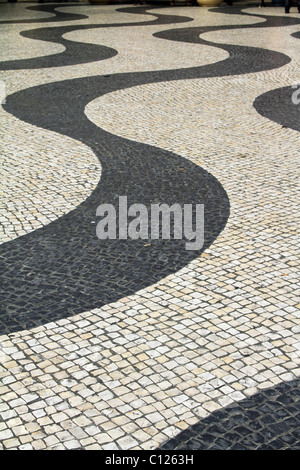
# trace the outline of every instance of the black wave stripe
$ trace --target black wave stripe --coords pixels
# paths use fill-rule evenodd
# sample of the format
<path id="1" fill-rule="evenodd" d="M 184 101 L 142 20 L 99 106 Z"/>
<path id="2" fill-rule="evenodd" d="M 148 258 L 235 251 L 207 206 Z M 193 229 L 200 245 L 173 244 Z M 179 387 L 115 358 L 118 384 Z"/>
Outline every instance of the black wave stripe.
<path id="1" fill-rule="evenodd" d="M 297 32 L 296 32 L 292 34 L 291 35 L 291 36 L 296 38 L 299 39 L 300 39 L 300 31 L 299 31 Z"/>
<path id="2" fill-rule="evenodd" d="M 59 5 L 46 5 L 30 6 L 26 7 L 27 10 L 36 11 L 55 14 L 54 16 L 49 18 L 45 18 L 16 20 L 6 20 L 0 21 L 0 24 L 22 24 L 39 23 L 43 23 L 65 21 L 74 21 L 88 18 L 88 16 L 83 14 L 60 12 L 62 11 L 56 11 L 57 8 L 76 7 L 81 7 L 77 4 Z"/>
<path id="3" fill-rule="evenodd" d="M 216 64 L 177 70 L 115 74 L 109 77 L 90 77 L 49 84 L 24 90 L 8 97 L 5 109 L 24 121 L 52 130 L 79 140 L 90 146 L 99 158 L 103 169 L 101 181 L 91 196 L 75 210 L 45 227 L 2 246 L 4 302 L 1 318 L 3 332 L 15 331 L 73 315 L 117 300 L 153 283 L 186 265 L 212 243 L 224 227 L 229 215 L 229 202 L 225 191 L 214 177 L 199 167 L 172 153 L 142 144 L 131 142 L 103 131 L 89 121 L 84 115 L 84 108 L 91 100 L 110 92 L 144 84 L 175 80 L 249 73 L 255 70 L 278 67 L 288 62 L 289 58 L 283 54 L 256 48 L 219 45 L 229 51 L 229 58 Z M 205 244 L 199 252 L 186 251 L 184 240 L 163 241 L 123 240 L 100 241 L 96 238 L 94 221 L 97 206 L 102 203 L 111 203 L 117 206 L 119 196 L 127 195 L 129 205 L 137 202 L 147 205 L 156 202 L 205 205 Z M 167 36 L 175 40 L 180 32 L 175 30 Z M 200 42 L 199 38 L 193 36 L 191 42 Z M 188 38 L 186 28 L 183 33 Z"/>
<path id="4" fill-rule="evenodd" d="M 192 18 L 183 16 L 165 15 L 154 13 L 149 13 L 145 10 L 152 10 L 146 7 L 135 9 L 132 8 L 125 12 L 134 13 L 140 13 L 157 18 L 151 21 L 144 21 L 137 23 L 123 23 L 76 25 L 68 26 L 41 28 L 21 32 L 20 35 L 24 37 L 63 45 L 66 51 L 42 57 L 5 61 L 0 62 L 0 70 L 13 70 L 34 69 L 56 67 L 75 65 L 103 60 L 112 57 L 118 53 L 115 50 L 106 46 L 70 41 L 64 38 L 63 35 L 75 31 L 81 31 L 98 28 L 146 26 L 150 24 L 153 25 L 159 25 L 174 24 L 192 21 Z M 34 8 L 38 10 L 39 6 Z"/>
<path id="5" fill-rule="evenodd" d="M 76 209 L 45 227 L 1 246 L 3 300 L 4 306 L 0 319 L 2 332 L 15 331 L 56 320 L 115 301 L 155 282 L 182 267 L 197 256 L 213 242 L 225 225 L 229 214 L 229 203 L 226 193 L 218 181 L 203 169 L 177 155 L 146 145 L 128 141 L 110 134 L 98 128 L 84 116 L 84 107 L 92 100 L 108 92 L 131 86 L 141 83 L 144 74 L 134 76 L 118 75 L 110 77 L 92 77 L 45 85 L 25 90 L 8 97 L 5 109 L 25 121 L 75 138 L 90 146 L 99 158 L 102 166 L 102 177 L 98 186 L 90 197 Z M 200 251 L 186 251 L 184 240 L 158 240 L 148 242 L 144 240 L 97 240 L 95 231 L 96 207 L 102 203 L 111 203 L 118 207 L 118 195 L 128 197 L 128 204 L 141 203 L 150 208 L 151 203 L 205 204 L 205 245 Z M 147 83 L 151 83 L 149 74 Z"/>
<path id="6" fill-rule="evenodd" d="M 34 69 L 49 68 L 74 65 L 104 60 L 115 56 L 118 52 L 114 49 L 106 46 L 100 45 L 80 43 L 67 40 L 62 37 L 65 34 L 79 29 L 79 27 L 71 26 L 51 28 L 42 28 L 20 33 L 23 37 L 64 45 L 65 51 L 45 56 L 25 59 L 0 62 L 0 70 L 13 70 Z M 80 29 L 88 29 L 83 27 Z"/>
<path id="7" fill-rule="evenodd" d="M 203 34 L 208 32 L 244 29 L 250 29 L 276 27 L 291 26 L 296 24 L 300 24 L 299 18 L 288 17 L 266 16 L 249 13 L 242 11 L 245 6 L 241 7 L 211 9 L 217 13 L 229 14 L 263 18 L 267 21 L 263 23 L 258 23 L 247 25 L 229 25 L 201 27 L 192 27 L 176 29 L 170 29 L 153 34 L 159 38 L 187 43 L 198 43 L 220 48 L 229 52 L 230 57 L 217 63 L 206 66 L 206 71 L 213 70 L 212 74 L 218 74 L 219 76 L 230 75 L 235 75 L 243 73 L 252 73 L 279 67 L 287 64 L 291 60 L 287 55 L 271 50 L 252 47 L 228 45 L 212 42 L 199 37 Z M 211 75 L 207 71 L 207 76 L 218 76 L 217 75 Z"/>
<path id="8" fill-rule="evenodd" d="M 97 28 L 138 26 L 175 24 L 185 22 L 192 21 L 192 18 L 183 16 L 165 15 L 155 13 L 155 8 L 142 7 L 138 8 L 121 8 L 116 11 L 128 13 L 155 16 L 157 20 L 129 23 L 124 23 L 77 25 L 49 28 L 41 28 L 19 33 L 25 37 L 60 44 L 67 49 L 63 52 L 43 57 L 6 61 L 0 62 L 0 70 L 15 70 L 45 68 L 73 65 L 92 62 L 109 58 L 117 54 L 114 49 L 103 46 L 76 42 L 65 39 L 62 36 L 70 32 Z M 225 45 L 217 44 L 202 39 L 198 36 L 206 32 L 225 30 L 265 27 L 284 26 L 299 24 L 300 22 L 297 18 L 289 17 L 267 17 L 266 22 L 252 25 L 236 25 L 214 26 L 178 29 L 164 31 L 154 34 L 155 37 L 190 43 L 196 43 L 210 45 L 221 48 L 225 50 L 231 50 Z M 278 65 L 276 62 L 281 53 L 266 50 L 266 66 L 264 70 L 285 65 L 285 62 Z M 242 11 L 242 7 L 230 9 L 216 9 L 218 13 L 237 14 L 252 17 L 253 15 Z M 254 54 L 247 56 L 248 61 L 252 56 L 252 63 L 249 62 L 249 70 L 254 71 L 262 71 L 260 61 L 256 65 L 255 54 L 255 48 L 251 48 Z M 219 63 L 220 76 L 224 75 L 228 75 L 228 71 L 222 72 L 223 66 L 223 62 Z M 240 54 L 239 49 L 237 45 L 235 48 L 233 54 Z M 236 69 L 230 73 L 235 74 L 240 72 Z M 242 55 L 243 54 L 245 46 L 242 46 Z M 207 76 L 216 76 L 214 70 L 212 75 Z M 261 55 L 263 49 L 258 49 Z M 214 68 L 215 64 L 211 64 L 211 68 Z M 261 15 L 255 15 L 256 16 L 266 18 Z M 236 61 L 237 67 L 240 65 Z M 34 8 L 38 10 L 39 6 Z"/>
<path id="9" fill-rule="evenodd" d="M 300 131 L 300 81 L 297 87 L 291 86 L 293 85 L 269 91 L 257 97 L 253 104 L 254 107 L 259 114 L 285 127 Z"/>
<path id="10" fill-rule="evenodd" d="M 300 416 L 300 406 L 299 379 L 289 382 L 280 384 L 260 392 L 246 399 L 214 412 L 163 444 L 159 449 L 164 451 L 179 450 L 300 450 L 300 434 L 299 430 Z"/>

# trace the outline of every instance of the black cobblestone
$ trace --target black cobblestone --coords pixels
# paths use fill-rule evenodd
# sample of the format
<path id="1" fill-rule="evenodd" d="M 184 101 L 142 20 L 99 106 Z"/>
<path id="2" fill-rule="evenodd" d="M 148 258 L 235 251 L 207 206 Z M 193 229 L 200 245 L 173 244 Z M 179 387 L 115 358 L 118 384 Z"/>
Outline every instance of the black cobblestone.
<path id="1" fill-rule="evenodd" d="M 236 404 L 224 408 L 201 420 L 161 446 L 160 450 L 292 450 L 300 450 L 300 422 L 299 418 L 300 406 L 300 381 L 296 380 L 286 383 L 282 383 L 271 389 L 266 390 Z M 293 405 L 290 409 L 284 405 L 288 402 Z"/>

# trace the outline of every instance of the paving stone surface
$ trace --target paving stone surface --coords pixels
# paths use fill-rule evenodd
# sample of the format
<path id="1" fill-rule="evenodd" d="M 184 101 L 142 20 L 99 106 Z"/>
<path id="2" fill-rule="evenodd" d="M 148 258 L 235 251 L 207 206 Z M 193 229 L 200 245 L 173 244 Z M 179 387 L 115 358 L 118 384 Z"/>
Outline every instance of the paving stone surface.
<path id="1" fill-rule="evenodd" d="M 0 448 L 9 450 L 84 449 L 120 450 L 188 449 L 296 449 L 300 448 L 299 429 L 299 238 L 297 234 L 299 190 L 299 32 L 300 18 L 295 7 L 287 16 L 281 7 L 258 8 L 255 4 L 240 3 L 216 8 L 65 4 L 1 4 L 0 50 L 2 195 L 1 295 L 0 332 Z M 205 204 L 205 243 L 199 250 L 186 250 L 185 240 L 99 240 L 96 236 L 96 209 L 100 203 L 117 204 L 119 195 L 128 197 L 128 203 Z"/>
<path id="2" fill-rule="evenodd" d="M 299 450 L 299 421 L 300 417 L 299 394 L 299 380 L 279 384 L 273 388 L 262 391 L 246 399 L 217 411 L 185 430 L 175 437 L 166 442 L 160 450 L 287 450 Z"/>

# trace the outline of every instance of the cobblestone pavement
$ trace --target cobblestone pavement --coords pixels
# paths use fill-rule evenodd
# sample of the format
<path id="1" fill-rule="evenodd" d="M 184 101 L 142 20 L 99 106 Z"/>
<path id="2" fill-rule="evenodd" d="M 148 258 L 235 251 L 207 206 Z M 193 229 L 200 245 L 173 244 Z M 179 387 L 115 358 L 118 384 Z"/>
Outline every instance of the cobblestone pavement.
<path id="1" fill-rule="evenodd" d="M 300 18 L 295 7 L 287 16 L 281 7 L 258 8 L 255 4 L 238 3 L 231 7 L 207 8 L 65 4 L 0 4 L 1 17 L 0 46 L 2 197 L 1 221 L 2 307 L 0 317 L 0 449 L 73 449 L 130 450 L 177 449 L 299 449 L 299 237 L 296 230 L 299 220 L 299 38 Z M 96 207 L 102 203 L 116 203 L 119 195 L 127 195 L 129 203 L 205 204 L 205 240 L 200 251 L 186 250 L 184 240 L 100 240 L 96 236 Z"/>

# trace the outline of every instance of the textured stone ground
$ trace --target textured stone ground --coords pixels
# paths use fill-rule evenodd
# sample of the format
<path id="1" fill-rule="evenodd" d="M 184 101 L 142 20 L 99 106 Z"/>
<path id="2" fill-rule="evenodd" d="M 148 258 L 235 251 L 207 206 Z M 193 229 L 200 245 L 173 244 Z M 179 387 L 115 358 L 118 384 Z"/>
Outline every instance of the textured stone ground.
<path id="1" fill-rule="evenodd" d="M 76 5 L 58 6 L 54 17 L 53 5 L 31 5 L 43 11 L 31 10 L 21 4 L 1 4 L 1 77 L 8 95 L 0 110 L 1 120 L 2 259 L 5 269 L 2 287 L 4 309 L 0 316 L 0 447 L 4 449 L 274 449 L 299 449 L 299 238 L 297 234 L 299 190 L 299 106 L 291 101 L 299 76 L 299 15 L 294 7 L 287 16 L 281 7 L 260 8 L 243 4 L 215 9 L 170 7 L 165 8 Z M 170 248 L 148 242 L 101 248 L 101 261 L 95 238 L 95 209 L 101 197 L 112 197 L 118 186 L 138 201 L 141 193 L 149 199 L 166 194 L 171 187 L 172 195 L 190 201 L 207 194 L 209 242 L 202 253 L 189 256 L 177 246 Z"/>

